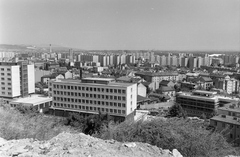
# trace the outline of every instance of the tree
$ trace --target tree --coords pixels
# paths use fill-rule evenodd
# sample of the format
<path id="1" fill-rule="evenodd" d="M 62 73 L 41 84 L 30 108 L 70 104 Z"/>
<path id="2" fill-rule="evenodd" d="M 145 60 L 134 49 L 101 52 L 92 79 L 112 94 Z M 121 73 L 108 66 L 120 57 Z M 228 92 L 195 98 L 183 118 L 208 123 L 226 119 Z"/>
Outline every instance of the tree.
<path id="1" fill-rule="evenodd" d="M 175 104 L 171 107 L 170 108 L 168 112 L 167 117 L 181 117 L 186 118 L 187 114 L 186 113 L 181 106 L 182 105 L 175 103 L 177 104 Z"/>

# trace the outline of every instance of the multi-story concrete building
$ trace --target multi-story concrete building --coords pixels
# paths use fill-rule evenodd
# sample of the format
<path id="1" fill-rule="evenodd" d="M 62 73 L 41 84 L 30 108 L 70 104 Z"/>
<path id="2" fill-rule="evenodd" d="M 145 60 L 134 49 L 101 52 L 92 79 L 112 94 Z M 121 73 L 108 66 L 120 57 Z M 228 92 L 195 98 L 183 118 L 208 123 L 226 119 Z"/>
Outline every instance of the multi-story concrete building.
<path id="1" fill-rule="evenodd" d="M 176 98 L 176 102 L 181 105 L 184 110 L 186 111 L 188 116 L 200 116 L 203 114 L 207 115 L 205 116 L 210 116 L 217 111 L 217 106 L 218 108 L 219 101 L 216 95 L 218 93 L 216 92 L 204 91 L 200 90 L 196 90 L 191 93 L 186 93 L 182 92 L 177 94 Z"/>
<path id="2" fill-rule="evenodd" d="M 107 113 L 110 115 L 122 118 L 124 118 L 135 110 L 137 106 L 137 84 L 131 83 L 117 83 L 114 79 L 104 78 L 85 78 L 81 80 L 64 80 L 54 81 L 49 84 L 49 88 L 50 94 L 53 98 L 53 105 L 51 108 L 51 113 L 55 115 L 62 116 L 66 116 L 70 112 L 74 112 L 90 114 L 98 114 L 99 110 L 102 113 Z"/>
<path id="3" fill-rule="evenodd" d="M 34 93 L 35 91 L 35 80 L 34 69 L 34 65 L 28 65 L 28 63 L 26 62 L 0 62 L 0 78 L 1 76 L 0 83 L 0 97 L 6 98 L 10 98 L 11 99 L 15 97 L 24 97 L 31 93 Z"/>

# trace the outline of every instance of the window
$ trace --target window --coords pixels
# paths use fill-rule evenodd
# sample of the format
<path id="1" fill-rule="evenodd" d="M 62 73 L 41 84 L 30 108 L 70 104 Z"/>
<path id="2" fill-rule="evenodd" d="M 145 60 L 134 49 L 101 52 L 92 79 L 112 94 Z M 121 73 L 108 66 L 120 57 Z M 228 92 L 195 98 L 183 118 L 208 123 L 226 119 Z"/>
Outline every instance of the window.
<path id="1" fill-rule="evenodd" d="M 78 90 L 81 90 L 81 87 L 79 85 Z"/>
<path id="2" fill-rule="evenodd" d="M 114 109 L 114 113 L 117 113 L 117 109 Z"/>
<path id="3" fill-rule="evenodd" d="M 110 109 L 110 113 L 114 112 L 113 111 L 113 109 Z"/>
<path id="4" fill-rule="evenodd" d="M 90 87 L 90 91 L 92 91 L 92 87 Z"/>
<path id="5" fill-rule="evenodd" d="M 122 93 L 125 94 L 127 92 L 124 90 L 122 90 Z"/>
<path id="6" fill-rule="evenodd" d="M 109 91 L 109 89 L 106 89 L 107 94 Z"/>
<path id="7" fill-rule="evenodd" d="M 104 112 L 104 108 L 102 108 L 103 113 Z"/>
<path id="8" fill-rule="evenodd" d="M 75 86 L 75 90 L 77 90 L 77 86 Z"/>
<path id="9" fill-rule="evenodd" d="M 110 89 L 110 93 L 113 93 L 113 89 Z"/>
<path id="10" fill-rule="evenodd" d="M 105 105 L 105 103 L 106 102 L 102 101 L 102 105 Z"/>
<path id="11" fill-rule="evenodd" d="M 11 78 L 7 78 L 8 81 L 11 81 Z"/>
<path id="12" fill-rule="evenodd" d="M 117 89 L 114 89 L 114 93 L 117 93 Z"/>
<path id="13" fill-rule="evenodd" d="M 114 107 L 117 107 L 117 103 L 114 103 Z"/>
<path id="14" fill-rule="evenodd" d="M 109 104 L 109 102 L 106 102 L 106 106 L 110 105 Z"/>
<path id="15" fill-rule="evenodd" d="M 90 88 L 86 87 L 86 91 L 90 90 L 88 89 Z"/>
<path id="16" fill-rule="evenodd" d="M 96 88 L 94 88 L 95 93 L 96 92 Z"/>
<path id="17" fill-rule="evenodd" d="M 122 97 L 122 100 L 125 101 L 127 99 L 124 97 Z"/>
<path id="18" fill-rule="evenodd" d="M 118 114 L 121 114 L 121 110 L 118 110 Z"/>
<path id="19" fill-rule="evenodd" d="M 113 102 L 110 102 L 110 106 L 113 106 Z"/>
<path id="20" fill-rule="evenodd" d="M 121 100 L 121 96 L 118 96 L 118 100 Z"/>
<path id="21" fill-rule="evenodd" d="M 118 103 L 118 107 L 121 107 L 121 103 Z"/>
<path id="22" fill-rule="evenodd" d="M 126 107 L 126 106 L 123 102 L 122 107 Z"/>
<path id="23" fill-rule="evenodd" d="M 118 88 L 118 93 L 122 94 L 121 93 L 121 90 L 119 89 Z"/>

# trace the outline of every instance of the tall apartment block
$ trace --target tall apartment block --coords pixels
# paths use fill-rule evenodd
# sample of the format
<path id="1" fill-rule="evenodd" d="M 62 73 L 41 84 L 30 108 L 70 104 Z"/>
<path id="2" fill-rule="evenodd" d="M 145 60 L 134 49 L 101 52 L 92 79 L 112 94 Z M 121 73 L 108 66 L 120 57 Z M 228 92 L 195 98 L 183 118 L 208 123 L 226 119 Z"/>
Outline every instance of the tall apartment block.
<path id="1" fill-rule="evenodd" d="M 0 62 L 0 90 L 0 97 L 7 98 L 12 99 L 10 98 L 20 97 L 24 97 L 31 93 L 34 93 L 35 91 L 35 80 L 34 69 L 34 65 L 30 65 L 26 62 Z"/>
<path id="2" fill-rule="evenodd" d="M 69 112 L 76 112 L 84 114 L 98 114 L 99 110 L 102 113 L 106 113 L 110 115 L 115 117 L 124 118 L 131 113 L 136 109 L 137 99 L 137 84 L 131 83 L 117 83 L 114 79 L 104 78 L 85 78 L 81 80 L 61 80 L 50 82 L 49 87 L 50 94 L 53 98 L 53 105 L 50 110 L 51 114 L 59 116 L 67 116 Z"/>

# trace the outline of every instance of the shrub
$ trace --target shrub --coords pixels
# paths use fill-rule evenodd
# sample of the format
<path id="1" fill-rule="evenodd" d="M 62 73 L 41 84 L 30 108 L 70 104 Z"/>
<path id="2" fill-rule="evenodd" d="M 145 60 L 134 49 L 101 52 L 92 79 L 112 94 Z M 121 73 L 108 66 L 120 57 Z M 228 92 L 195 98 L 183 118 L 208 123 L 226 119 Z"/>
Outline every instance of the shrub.
<path id="1" fill-rule="evenodd" d="M 215 132 L 211 133 L 198 123 L 194 123 L 190 120 L 177 118 L 173 118 L 165 120 L 158 119 L 150 121 L 140 121 L 135 123 L 125 122 L 118 125 L 112 124 L 102 129 L 101 133 L 94 136 L 104 139 L 114 139 L 118 141 L 125 142 L 145 142 L 159 147 L 165 149 L 177 149 L 181 152 L 183 156 L 191 157 L 208 156 L 214 157 L 215 156 L 222 156 L 232 154 L 234 155 L 237 154 L 236 150 L 229 144 L 226 141 L 224 137 L 220 134 Z"/>
<path id="2" fill-rule="evenodd" d="M 62 132 L 67 131 L 73 132 L 74 130 L 71 128 L 67 127 L 63 125 L 63 119 L 61 118 L 39 114 L 32 116 L 32 114 L 23 114 L 21 113 L 17 110 L 13 110 L 8 108 L 4 108 L 0 107 L 0 137 L 1 137 L 8 140 L 16 139 L 29 138 L 34 138 L 40 140 L 48 140 Z"/>

